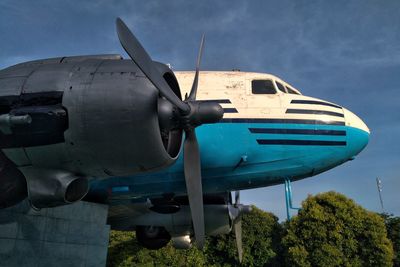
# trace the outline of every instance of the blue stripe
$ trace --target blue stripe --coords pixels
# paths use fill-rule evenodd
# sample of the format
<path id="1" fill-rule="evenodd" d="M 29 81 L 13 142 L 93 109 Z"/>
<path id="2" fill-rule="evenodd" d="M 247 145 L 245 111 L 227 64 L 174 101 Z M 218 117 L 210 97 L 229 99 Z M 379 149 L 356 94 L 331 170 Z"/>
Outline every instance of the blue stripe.
<path id="1" fill-rule="evenodd" d="M 296 124 L 303 124 L 324 125 L 340 125 L 344 126 L 346 122 L 342 121 L 330 121 L 316 120 L 294 119 L 265 119 L 237 118 L 224 118 L 219 122 L 224 123 L 265 123 Z"/>
<path id="2" fill-rule="evenodd" d="M 323 140 L 299 140 L 279 139 L 257 139 L 257 143 L 261 145 L 286 145 L 307 146 L 346 146 L 346 141 L 333 141 L 327 140 L 329 141 Z"/>
<path id="3" fill-rule="evenodd" d="M 238 110 L 235 108 L 223 108 L 224 113 L 238 113 Z"/>
<path id="4" fill-rule="evenodd" d="M 339 113 L 330 111 L 321 110 L 317 110 L 299 109 L 288 109 L 287 108 L 286 113 L 293 114 L 308 114 L 323 115 L 327 115 L 340 117 L 344 117 L 344 115 L 343 113 Z"/>
<path id="5" fill-rule="evenodd" d="M 322 101 L 312 100 L 296 100 L 296 99 L 291 101 L 292 104 L 305 104 L 318 105 L 322 105 L 329 106 L 341 109 L 343 108 L 339 106 L 334 104 Z"/>
<path id="6" fill-rule="evenodd" d="M 213 103 L 228 104 L 232 102 L 228 99 L 210 99 L 208 100 L 199 100 L 199 102 L 203 102 L 208 103 L 206 102 L 210 103 L 209 102 Z"/>
<path id="7" fill-rule="evenodd" d="M 251 133 L 273 134 L 289 134 L 310 135 L 327 135 L 340 136 L 344 136 L 346 135 L 346 131 L 340 130 L 326 130 L 306 129 L 297 129 L 277 128 L 248 128 Z"/>

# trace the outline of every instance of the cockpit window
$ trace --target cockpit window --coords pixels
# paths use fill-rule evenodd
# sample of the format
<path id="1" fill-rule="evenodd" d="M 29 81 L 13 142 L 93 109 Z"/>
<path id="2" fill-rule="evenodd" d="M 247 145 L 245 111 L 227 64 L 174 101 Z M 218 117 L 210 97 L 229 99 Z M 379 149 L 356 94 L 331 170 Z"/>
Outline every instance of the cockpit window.
<path id="1" fill-rule="evenodd" d="M 276 92 L 272 80 L 253 80 L 252 83 L 252 93 L 255 94 L 275 94 Z"/>
<path id="2" fill-rule="evenodd" d="M 285 87 L 280 83 L 276 81 L 275 81 L 278 88 L 278 89 L 284 93 L 286 93 Z"/>
<path id="3" fill-rule="evenodd" d="M 285 86 L 287 90 L 287 92 L 291 94 L 295 94 L 299 95 L 299 93 L 295 91 L 291 88 L 287 86 Z"/>

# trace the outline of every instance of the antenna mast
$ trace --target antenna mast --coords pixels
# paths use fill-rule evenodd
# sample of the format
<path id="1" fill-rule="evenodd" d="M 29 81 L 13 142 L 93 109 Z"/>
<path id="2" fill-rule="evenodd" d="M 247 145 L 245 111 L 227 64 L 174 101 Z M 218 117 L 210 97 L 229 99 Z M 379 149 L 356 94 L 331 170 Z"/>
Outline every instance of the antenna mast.
<path id="1" fill-rule="evenodd" d="M 377 187 L 378 191 L 380 200 L 380 202 L 381 205 L 382 211 L 384 214 L 385 212 L 382 196 L 382 184 L 381 180 L 377 177 L 376 178 Z"/>

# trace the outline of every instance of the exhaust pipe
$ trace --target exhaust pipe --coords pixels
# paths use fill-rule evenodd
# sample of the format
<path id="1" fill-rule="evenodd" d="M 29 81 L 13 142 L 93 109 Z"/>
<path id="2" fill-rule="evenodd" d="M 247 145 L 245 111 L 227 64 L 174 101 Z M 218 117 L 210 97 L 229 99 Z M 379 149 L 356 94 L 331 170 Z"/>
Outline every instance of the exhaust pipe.
<path id="1" fill-rule="evenodd" d="M 28 196 L 32 207 L 38 209 L 43 208 L 47 208 L 70 204 L 80 200 L 88 193 L 89 186 L 87 178 L 65 171 L 48 169 L 35 169 L 30 167 L 28 168 L 21 169 L 25 176 L 27 181 L 28 192 Z"/>

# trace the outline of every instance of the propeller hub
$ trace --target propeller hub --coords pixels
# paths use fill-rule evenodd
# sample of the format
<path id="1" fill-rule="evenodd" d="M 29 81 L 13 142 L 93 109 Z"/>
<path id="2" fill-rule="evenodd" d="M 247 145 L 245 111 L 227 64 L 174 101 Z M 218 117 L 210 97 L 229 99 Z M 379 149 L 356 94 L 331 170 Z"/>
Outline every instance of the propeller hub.
<path id="1" fill-rule="evenodd" d="M 182 129 L 186 131 L 191 130 L 203 124 L 207 124 L 216 123 L 222 119 L 224 112 L 222 107 L 217 103 L 213 103 L 198 101 L 190 101 L 186 102 L 190 108 L 190 112 L 186 114 L 182 112 L 175 106 L 171 102 L 164 98 L 160 98 L 158 102 L 158 114 L 160 127 L 162 130 L 167 132 L 173 129 Z"/>
<path id="2" fill-rule="evenodd" d="M 224 113 L 223 108 L 217 103 L 197 101 L 189 101 L 185 102 L 190 106 L 190 112 L 187 114 L 181 114 L 181 120 L 180 118 L 181 127 L 185 130 L 190 130 L 195 128 L 203 124 L 208 124 L 215 123 L 219 122 L 222 118 Z"/>
<path id="3" fill-rule="evenodd" d="M 168 100 L 162 97 L 158 99 L 158 118 L 160 127 L 162 131 L 167 132 L 167 133 L 173 129 L 179 128 L 178 127 L 177 118 L 180 114 L 178 108 L 174 105 Z"/>

